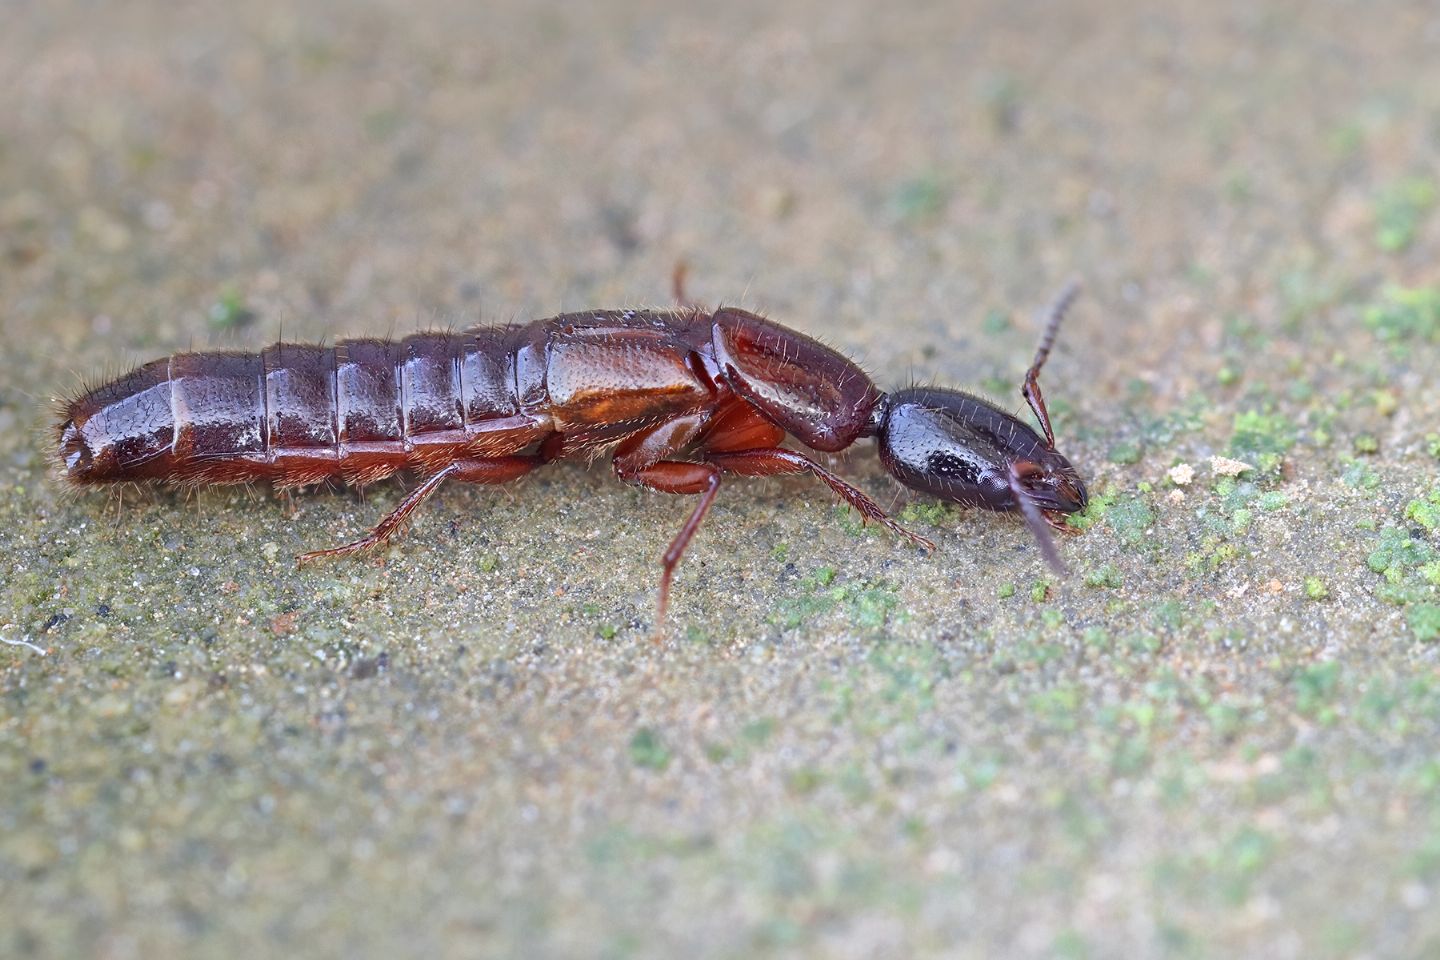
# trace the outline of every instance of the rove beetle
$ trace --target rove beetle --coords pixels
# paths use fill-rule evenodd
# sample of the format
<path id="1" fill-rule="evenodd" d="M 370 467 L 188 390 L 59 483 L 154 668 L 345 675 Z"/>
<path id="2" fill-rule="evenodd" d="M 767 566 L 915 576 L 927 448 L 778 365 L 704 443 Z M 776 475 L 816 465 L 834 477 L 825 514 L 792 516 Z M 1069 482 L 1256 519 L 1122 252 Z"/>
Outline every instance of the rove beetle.
<path id="1" fill-rule="evenodd" d="M 399 339 L 342 339 L 329 346 L 277 343 L 257 353 L 190 352 L 159 359 L 65 401 L 56 430 L 56 455 L 63 478 L 76 485 L 147 480 L 192 485 L 269 481 L 282 490 L 335 479 L 361 486 L 409 469 L 423 479 L 367 536 L 348 544 L 301 555 L 302 561 L 360 552 L 384 543 L 444 481 L 503 484 L 555 460 L 610 455 L 618 479 L 659 492 L 699 496 L 692 512 L 664 554 L 656 624 L 663 623 L 673 571 L 720 489 L 722 477 L 811 474 L 861 514 L 933 551 L 934 543 L 899 526 L 869 497 L 803 453 L 780 446 L 787 435 L 813 450 L 830 453 L 874 437 L 884 468 L 903 485 L 953 503 L 1022 515 L 1052 568 L 1064 570 L 1049 529 L 1088 503 L 1085 485 L 1068 459 L 1057 450 L 1038 377 L 1079 284 L 1069 284 L 1048 310 L 1041 342 L 1021 389 L 1044 434 L 994 404 L 958 390 L 919 386 L 884 394 L 851 359 L 807 336 L 746 310 L 726 307 L 709 312 L 684 302 L 682 264 L 674 278 L 679 308 L 583 311 L 525 323 L 415 334 Z"/>

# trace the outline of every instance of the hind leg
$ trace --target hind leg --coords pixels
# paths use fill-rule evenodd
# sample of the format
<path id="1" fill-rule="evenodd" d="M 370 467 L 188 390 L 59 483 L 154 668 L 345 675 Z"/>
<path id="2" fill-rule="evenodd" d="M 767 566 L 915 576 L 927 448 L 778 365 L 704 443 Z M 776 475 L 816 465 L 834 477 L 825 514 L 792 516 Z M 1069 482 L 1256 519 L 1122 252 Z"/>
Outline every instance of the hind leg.
<path id="1" fill-rule="evenodd" d="M 366 551 L 381 545 L 397 532 L 412 512 L 434 493 L 445 480 L 452 479 L 461 482 L 489 484 L 503 483 L 519 478 L 544 463 L 538 456 L 507 456 L 494 458 L 455 461 L 428 477 L 412 491 L 364 537 L 339 547 L 308 552 L 297 557 L 298 566 L 320 558 L 347 555 Z"/>

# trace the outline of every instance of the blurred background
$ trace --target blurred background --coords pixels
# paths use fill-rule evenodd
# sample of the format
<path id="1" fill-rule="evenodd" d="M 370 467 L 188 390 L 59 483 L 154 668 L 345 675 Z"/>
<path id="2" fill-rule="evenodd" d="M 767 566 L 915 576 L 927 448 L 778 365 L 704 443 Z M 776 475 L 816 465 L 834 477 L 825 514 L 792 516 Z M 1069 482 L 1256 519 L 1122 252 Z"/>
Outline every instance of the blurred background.
<path id="1" fill-rule="evenodd" d="M 1440 949 L 1440 388 L 1440 11 L 1430 2 L 703 3 L 18 3 L 7 3 L 0 52 L 0 661 L 0 952 L 13 956 L 454 955 L 593 956 L 1423 956 Z M 568 309 L 665 303 L 680 259 L 695 300 L 754 308 L 843 349 L 889 388 L 916 378 L 972 388 L 1014 405 L 1038 332 L 1033 315 L 1071 275 L 1086 284 L 1044 377 L 1060 445 L 1090 480 L 1096 503 L 1062 546 L 1076 574 L 1055 580 L 1018 522 L 897 497 L 867 449 L 838 467 L 941 547 L 932 557 L 870 530 L 805 482 L 729 483 L 676 578 L 669 643 L 649 642 L 658 558 L 689 505 L 615 484 L 607 469 L 555 468 L 511 489 L 447 489 L 382 559 L 296 573 L 288 557 L 358 535 L 401 496 L 400 485 L 300 496 L 294 516 L 262 490 L 70 497 L 48 476 L 49 397 L 168 352 L 543 317 Z"/>

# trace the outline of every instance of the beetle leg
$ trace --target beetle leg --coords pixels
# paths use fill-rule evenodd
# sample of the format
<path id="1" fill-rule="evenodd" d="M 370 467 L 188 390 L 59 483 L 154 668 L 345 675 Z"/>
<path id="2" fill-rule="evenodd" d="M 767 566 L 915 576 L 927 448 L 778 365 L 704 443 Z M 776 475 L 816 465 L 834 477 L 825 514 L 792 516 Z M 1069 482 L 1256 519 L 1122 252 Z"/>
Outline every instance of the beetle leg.
<path id="1" fill-rule="evenodd" d="M 1067 519 L 1070 515 L 1051 510 L 1043 511 L 1045 519 L 1052 530 L 1068 535 L 1077 535 L 1082 532 L 1079 528 L 1069 525 Z"/>
<path id="2" fill-rule="evenodd" d="M 619 445 L 611 461 L 618 479 L 663 493 L 701 495 L 690 515 L 667 549 L 662 559 L 662 572 L 654 635 L 659 638 L 667 611 L 669 590 L 674 570 L 713 502 L 719 487 L 720 471 L 710 464 L 664 459 L 691 445 L 708 422 L 708 413 L 701 412 L 677 417 L 628 438 Z"/>
<path id="3" fill-rule="evenodd" d="M 874 521 L 932 551 L 936 548 L 933 542 L 904 528 L 893 520 L 868 496 L 804 455 L 784 448 L 769 448 L 728 452 L 706 451 L 706 459 L 727 471 L 743 476 L 758 477 L 808 473 L 822 481 L 859 513 L 865 522 Z"/>
<path id="4" fill-rule="evenodd" d="M 777 447 L 786 435 L 784 429 L 764 418 L 755 407 L 736 397 L 719 406 L 697 438 L 697 443 L 706 454 Z"/>
<path id="5" fill-rule="evenodd" d="M 1055 446 L 1053 433 L 1048 413 L 1038 380 L 1039 374 L 1053 347 L 1061 320 L 1080 292 L 1079 281 L 1071 280 L 1052 303 L 1047 312 L 1042 338 L 1031 366 L 1025 375 L 1021 392 L 1040 424 L 1046 437 L 1047 447 L 1053 450 Z"/>
<path id="6" fill-rule="evenodd" d="M 686 521 L 669 545 L 662 558 L 662 571 L 654 633 L 658 639 L 663 626 L 668 605 L 668 596 L 674 571 L 716 497 L 720 481 L 720 470 L 709 464 L 667 460 L 654 463 L 631 474 L 625 479 L 658 492 L 677 494 L 699 494 L 699 498 Z"/>
<path id="7" fill-rule="evenodd" d="M 332 557 L 367 551 L 382 544 L 395 534 L 413 511 L 432 495 L 447 478 L 464 482 L 490 484 L 504 483 L 516 479 L 541 465 L 543 461 L 538 456 L 517 456 L 455 461 L 428 477 L 412 491 L 364 537 L 339 547 L 308 552 L 297 557 L 297 566 L 325 557 Z"/>

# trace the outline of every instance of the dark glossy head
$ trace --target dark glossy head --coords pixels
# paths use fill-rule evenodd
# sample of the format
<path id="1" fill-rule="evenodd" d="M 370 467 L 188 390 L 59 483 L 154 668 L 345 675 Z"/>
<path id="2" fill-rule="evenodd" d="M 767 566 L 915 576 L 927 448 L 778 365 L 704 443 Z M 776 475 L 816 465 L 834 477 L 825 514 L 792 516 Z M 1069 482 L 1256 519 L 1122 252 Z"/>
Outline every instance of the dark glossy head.
<path id="1" fill-rule="evenodd" d="M 931 388 L 914 388 L 893 393 L 886 400 L 877 433 L 881 459 L 888 471 L 907 486 L 945 500 L 997 511 L 1026 510 L 1016 499 L 1017 484 L 1032 505 L 1042 511 L 1065 514 L 1083 510 L 1089 500 L 1086 489 L 1071 463 L 1026 423 L 983 400 L 959 391 Z"/>

